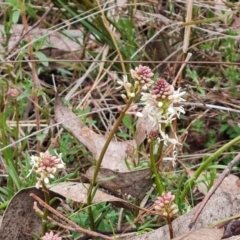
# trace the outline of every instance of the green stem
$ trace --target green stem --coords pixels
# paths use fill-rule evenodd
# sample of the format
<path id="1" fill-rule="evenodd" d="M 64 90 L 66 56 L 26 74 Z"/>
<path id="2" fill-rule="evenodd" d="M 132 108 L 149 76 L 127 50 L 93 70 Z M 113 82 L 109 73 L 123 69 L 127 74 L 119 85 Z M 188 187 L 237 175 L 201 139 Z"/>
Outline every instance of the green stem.
<path id="1" fill-rule="evenodd" d="M 42 235 L 44 236 L 48 229 L 47 228 L 47 224 L 48 212 L 49 214 L 48 208 L 47 210 L 45 207 L 43 216 L 42 221 Z M 49 206 L 50 202 L 50 198 L 49 191 L 44 182 L 43 180 L 42 185 L 42 189 L 44 196 L 45 200 L 45 204 L 46 202 Z"/>
<path id="2" fill-rule="evenodd" d="M 156 155 L 154 153 L 154 147 L 156 143 L 155 139 L 154 141 L 153 139 L 150 144 L 150 157 L 151 169 L 154 176 L 154 180 L 158 191 L 159 195 L 163 195 L 162 194 L 164 191 L 162 184 L 160 180 L 159 174 L 157 169 L 156 162 Z"/>
<path id="3" fill-rule="evenodd" d="M 163 149 L 164 141 L 161 141 L 159 145 L 157 156 L 157 158 L 158 164 L 157 162 L 156 166 L 158 169 L 162 161 L 163 156 L 162 158 Z M 166 127 L 164 123 L 162 123 L 161 126 L 162 131 L 165 133 L 165 129 Z M 161 135 L 160 137 L 162 137 Z"/>
<path id="4" fill-rule="evenodd" d="M 170 217 L 168 216 L 166 219 L 169 229 L 170 240 L 171 239 L 175 238 L 174 237 L 174 233 L 173 230 L 172 221 Z"/>
<path id="5" fill-rule="evenodd" d="M 240 141 L 240 136 L 237 137 L 226 144 L 220 148 L 208 158 L 204 161 L 194 174 L 192 178 L 189 180 L 187 185 L 183 191 L 181 195 L 181 203 L 182 203 L 184 199 L 192 187 L 193 187 L 194 183 L 200 175 L 209 165 L 212 162 L 218 157 L 225 151 L 235 144 Z"/>
<path id="6" fill-rule="evenodd" d="M 93 215 L 91 206 L 92 202 L 92 194 L 93 188 L 96 183 L 98 173 L 100 169 L 103 158 L 111 141 L 115 134 L 117 130 L 119 125 L 120 125 L 123 118 L 126 112 L 130 106 L 133 101 L 134 98 L 130 98 L 130 99 L 123 110 L 122 111 L 119 117 L 116 121 L 104 145 L 96 164 L 96 168 L 95 166 L 93 177 L 90 184 L 88 191 L 87 201 L 89 216 L 91 224 L 91 229 L 95 231 L 95 227 Z"/>

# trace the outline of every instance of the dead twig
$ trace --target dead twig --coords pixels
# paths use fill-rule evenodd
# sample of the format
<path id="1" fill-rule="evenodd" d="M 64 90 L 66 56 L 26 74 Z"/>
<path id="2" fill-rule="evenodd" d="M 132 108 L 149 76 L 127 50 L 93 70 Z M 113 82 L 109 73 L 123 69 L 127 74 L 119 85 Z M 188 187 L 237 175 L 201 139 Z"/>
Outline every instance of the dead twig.
<path id="1" fill-rule="evenodd" d="M 35 199 L 35 200 L 39 202 L 40 205 L 47 209 L 61 219 L 69 224 L 74 231 L 79 232 L 95 237 L 100 237 L 104 239 L 111 240 L 113 240 L 113 238 L 90 230 L 85 229 L 80 227 L 76 224 L 61 214 L 46 203 L 40 198 L 34 194 L 32 193 L 29 195 Z"/>
<path id="2" fill-rule="evenodd" d="M 221 184 L 226 176 L 230 173 L 232 169 L 236 164 L 240 162 L 240 152 L 228 165 L 226 169 L 221 173 L 220 177 L 219 177 L 214 185 L 205 197 L 197 209 L 189 225 L 190 230 L 194 225 L 198 218 L 200 214 L 207 202 L 215 192 L 217 189 Z"/>

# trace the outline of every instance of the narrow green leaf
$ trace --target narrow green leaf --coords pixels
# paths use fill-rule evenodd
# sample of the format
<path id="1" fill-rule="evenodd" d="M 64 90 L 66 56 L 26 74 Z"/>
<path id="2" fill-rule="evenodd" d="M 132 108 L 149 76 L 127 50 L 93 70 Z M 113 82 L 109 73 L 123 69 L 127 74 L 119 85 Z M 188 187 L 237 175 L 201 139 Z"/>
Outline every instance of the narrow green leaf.
<path id="1" fill-rule="evenodd" d="M 45 67 L 48 67 L 49 65 L 48 59 L 45 54 L 41 53 L 43 52 L 37 51 L 39 52 L 35 52 L 34 54 L 41 62 Z"/>

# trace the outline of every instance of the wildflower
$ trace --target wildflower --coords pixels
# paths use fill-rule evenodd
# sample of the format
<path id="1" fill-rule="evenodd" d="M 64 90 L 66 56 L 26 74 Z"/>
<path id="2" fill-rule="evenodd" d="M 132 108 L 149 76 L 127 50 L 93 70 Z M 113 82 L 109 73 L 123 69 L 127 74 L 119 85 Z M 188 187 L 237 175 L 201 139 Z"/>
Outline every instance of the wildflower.
<path id="1" fill-rule="evenodd" d="M 50 233 L 46 233 L 42 238 L 42 240 L 62 240 L 62 237 L 60 237 L 56 234 L 55 234 L 51 231 Z"/>
<path id="2" fill-rule="evenodd" d="M 52 156 L 49 152 L 49 151 L 44 152 L 46 153 L 40 153 L 40 157 L 36 156 L 31 156 L 31 159 L 32 171 L 36 172 L 37 176 L 38 174 L 37 181 L 38 179 L 36 186 L 38 188 L 42 185 L 43 181 L 47 184 L 49 183 L 49 178 L 54 178 L 54 172 L 55 174 L 58 169 L 63 169 L 65 166 L 61 158 L 61 154 L 58 156 Z"/>
<path id="3" fill-rule="evenodd" d="M 154 85 L 150 91 L 150 93 L 142 93 L 141 101 L 143 101 L 145 105 L 145 109 L 147 112 L 149 118 L 153 123 L 153 127 L 158 126 L 159 131 L 166 146 L 168 141 L 173 144 L 177 144 L 177 141 L 172 140 L 168 136 L 163 133 L 162 129 L 162 124 L 166 125 L 164 126 L 170 125 L 177 115 L 178 119 L 181 113 L 185 114 L 184 108 L 180 105 L 179 105 L 181 101 L 185 101 L 181 96 L 186 92 L 180 92 L 180 88 L 175 92 L 173 86 L 166 82 L 163 78 L 159 78 Z"/>
<path id="4" fill-rule="evenodd" d="M 159 142 L 163 141 L 166 146 L 168 145 L 168 141 L 169 142 L 174 145 L 179 144 L 180 144 L 176 138 L 168 138 L 170 137 L 166 134 L 161 130 L 160 129 L 161 138 L 158 138 L 158 142 Z"/>
<path id="5" fill-rule="evenodd" d="M 175 216 L 177 214 L 178 210 L 177 205 L 173 203 L 174 199 L 175 199 L 175 195 L 172 195 L 171 192 L 165 193 L 164 191 L 161 196 L 159 196 L 155 202 L 155 210 L 159 212 L 162 216 L 166 217 L 170 217 L 171 218 Z"/>
<path id="6" fill-rule="evenodd" d="M 147 89 L 153 82 L 151 78 L 152 78 L 154 74 L 153 73 L 149 67 L 145 66 L 139 65 L 139 67 L 136 67 L 135 70 L 131 69 L 130 72 L 131 72 L 131 76 L 138 84 L 143 85 L 144 89 L 144 90 L 148 90 Z"/>
<path id="7" fill-rule="evenodd" d="M 15 98 L 19 96 L 20 95 L 20 91 L 17 89 L 9 89 L 7 93 L 7 95 L 13 98 Z"/>

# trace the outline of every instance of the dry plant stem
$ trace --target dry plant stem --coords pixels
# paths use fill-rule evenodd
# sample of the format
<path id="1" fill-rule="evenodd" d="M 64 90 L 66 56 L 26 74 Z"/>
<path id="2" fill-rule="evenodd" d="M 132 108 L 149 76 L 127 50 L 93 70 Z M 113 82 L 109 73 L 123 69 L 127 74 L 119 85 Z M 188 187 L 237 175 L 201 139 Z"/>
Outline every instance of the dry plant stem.
<path id="1" fill-rule="evenodd" d="M 37 75 L 34 62 L 32 62 L 31 65 L 32 65 L 31 70 L 32 68 L 33 85 L 32 89 L 33 95 L 33 99 L 36 117 L 36 128 L 38 132 L 40 129 L 40 118 L 38 104 L 37 88 L 40 86 Z M 23 0 L 19 0 L 22 9 L 21 10 L 21 14 L 22 20 L 26 34 L 27 40 L 29 44 L 28 46 L 29 50 L 29 56 L 31 61 L 34 60 L 33 49 L 33 47 L 31 43 L 31 38 L 28 29 L 28 25 L 25 11 L 23 2 L 21 1 Z M 37 141 L 37 151 L 40 152 L 40 143 L 41 142 Z"/>
<path id="2" fill-rule="evenodd" d="M 84 229 L 80 227 L 76 224 L 61 214 L 56 210 L 51 207 L 40 198 L 34 194 L 32 193 L 29 195 L 35 199 L 35 200 L 39 202 L 39 204 L 45 208 L 46 208 L 51 212 L 61 219 L 66 222 L 75 229 L 75 231 L 95 237 L 100 237 L 104 239 L 111 240 L 113 240 L 113 238 L 109 237 L 99 233 L 93 232 L 94 231 Z"/>
<path id="3" fill-rule="evenodd" d="M 191 25 L 187 25 L 189 26 L 185 26 L 184 38 L 183 45 L 183 53 L 186 54 L 188 49 L 190 36 L 191 30 Z M 187 0 L 186 4 L 187 8 L 187 11 L 186 22 L 188 22 L 192 21 L 192 17 L 193 5 L 193 0 Z"/>
<path id="4" fill-rule="evenodd" d="M 47 208 L 46 209 L 45 207 L 43 216 L 42 221 L 42 235 L 44 236 L 48 229 L 47 228 L 47 222 L 48 214 L 49 212 Z M 42 190 L 44 195 L 45 201 L 45 203 L 49 205 L 50 201 L 49 189 L 46 186 L 43 180 L 42 186 Z"/>
<path id="5" fill-rule="evenodd" d="M 150 144 L 150 158 L 152 174 L 154 175 L 154 179 L 158 192 L 159 196 L 160 195 L 162 194 L 164 190 L 162 184 L 160 180 L 159 175 L 156 164 L 156 155 L 154 153 L 154 147 L 156 143 L 156 140 L 152 140 Z"/>
<path id="6" fill-rule="evenodd" d="M 45 20 L 44 19 L 52 9 L 53 7 L 53 5 L 50 5 L 48 9 L 37 21 L 37 22 L 32 25 L 31 29 L 30 29 L 23 34 L 23 35 L 14 45 L 5 55 L 5 57 L 6 57 L 14 51 L 20 43 L 24 37 L 28 34 L 41 23 L 41 21 Z"/>
<path id="7" fill-rule="evenodd" d="M 192 53 L 188 53 L 186 58 L 178 72 L 174 80 L 173 81 L 172 86 L 174 87 L 177 81 L 183 70 L 183 69 L 189 61 L 190 57 L 191 59 Z"/>
<path id="8" fill-rule="evenodd" d="M 75 227 L 69 226 L 67 226 L 63 224 L 58 222 L 52 218 L 50 217 L 48 217 L 48 221 L 49 221 L 62 228 L 70 231 L 82 233 L 82 231 L 81 231 Z M 39 215 L 43 215 L 43 212 L 38 208 L 37 204 L 34 204 L 33 209 L 36 211 L 34 212 L 41 214 Z M 87 236 L 89 236 L 88 234 Z"/>
<path id="9" fill-rule="evenodd" d="M 190 230 L 191 229 L 195 223 L 198 218 L 198 217 L 203 209 L 207 202 L 215 192 L 220 185 L 223 181 L 226 176 L 230 173 L 232 169 L 236 164 L 240 162 L 240 152 L 228 165 L 226 169 L 221 173 L 220 177 L 219 177 L 214 185 L 207 194 L 197 209 L 189 225 Z"/>
<path id="10" fill-rule="evenodd" d="M 218 17 L 209 18 L 198 20 L 186 22 L 182 22 L 181 25 L 182 26 L 197 25 L 197 24 L 208 23 L 215 22 L 221 20 L 225 18 L 229 15 L 231 15 L 235 13 L 233 10 L 233 12 L 226 14 L 222 15 L 224 16 Z"/>
<path id="11" fill-rule="evenodd" d="M 104 14 L 104 11 L 102 11 L 101 5 L 99 1 L 100 0 L 97 0 L 97 2 L 98 6 L 102 13 L 102 18 L 106 28 L 108 29 L 109 35 L 110 35 L 112 40 L 117 52 L 120 59 L 120 63 L 123 71 L 123 74 L 126 75 L 126 71 L 123 58 L 118 46 L 112 31 L 110 28 L 109 23 L 106 18 Z"/>
<path id="12" fill-rule="evenodd" d="M 209 165 L 210 164 L 225 151 L 235 144 L 239 142 L 240 142 L 240 136 L 237 137 L 226 144 L 220 148 L 208 158 L 204 161 L 194 174 L 193 176 L 188 182 L 183 191 L 181 195 L 181 201 L 182 203 L 184 199 L 190 190 L 193 186 L 195 181 L 197 180 L 200 175 Z"/>
<path id="13" fill-rule="evenodd" d="M 122 120 L 125 115 L 126 112 L 130 106 L 133 101 L 134 98 L 131 98 L 127 103 L 125 107 L 122 111 L 119 117 L 115 123 L 104 145 L 96 164 L 96 166 L 94 170 L 94 174 L 92 179 L 88 190 L 87 203 L 89 212 L 89 216 L 91 223 L 91 229 L 94 230 L 95 228 L 91 205 L 92 203 L 92 197 L 93 188 L 96 183 L 98 173 L 101 166 L 102 161 L 105 154 L 109 145 L 117 130 L 119 125 L 120 125 Z"/>

